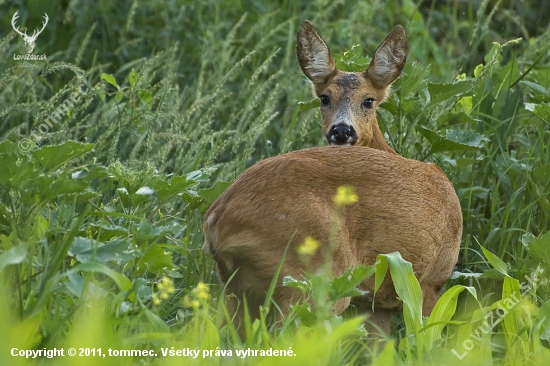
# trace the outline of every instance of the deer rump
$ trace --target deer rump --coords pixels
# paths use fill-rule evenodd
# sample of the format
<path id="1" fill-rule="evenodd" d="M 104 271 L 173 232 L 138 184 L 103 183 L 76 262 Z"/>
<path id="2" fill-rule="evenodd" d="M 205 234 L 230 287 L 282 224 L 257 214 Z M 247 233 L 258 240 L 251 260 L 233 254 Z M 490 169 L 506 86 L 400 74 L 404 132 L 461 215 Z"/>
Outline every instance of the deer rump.
<path id="1" fill-rule="evenodd" d="M 397 155 L 366 147 L 337 146 L 306 149 L 263 160 L 245 171 L 218 199 L 206 213 L 203 227 L 205 236 L 204 249 L 215 260 L 219 277 L 225 283 L 238 270 L 227 286 L 227 292 L 235 294 L 240 300 L 245 294 L 252 312 L 255 306 L 261 305 L 287 244 L 289 248 L 273 298 L 284 311 L 288 311 L 293 298 L 297 299 L 297 290 L 282 287 L 281 278 L 289 275 L 300 280 L 305 268 L 303 260 L 295 250 L 308 235 L 321 242 L 321 246 L 310 261 L 308 271 L 313 270 L 323 262 L 335 217 L 335 205 L 332 199 L 338 187 L 345 184 L 354 187 L 359 202 L 344 207 L 333 253 L 333 275 L 340 275 L 353 266 L 374 264 L 377 254 L 399 251 L 405 260 L 409 260 L 424 292 L 424 314 L 429 314 L 438 297 L 439 291 L 456 264 L 462 232 L 462 219 L 460 206 L 452 184 L 436 165 L 407 159 Z M 386 279 L 375 297 L 375 308 L 394 309 L 400 307 L 392 283 Z M 362 289 L 373 291 L 374 282 L 371 277 L 361 285 Z M 349 305 L 349 300 L 334 311 L 339 312 Z"/>

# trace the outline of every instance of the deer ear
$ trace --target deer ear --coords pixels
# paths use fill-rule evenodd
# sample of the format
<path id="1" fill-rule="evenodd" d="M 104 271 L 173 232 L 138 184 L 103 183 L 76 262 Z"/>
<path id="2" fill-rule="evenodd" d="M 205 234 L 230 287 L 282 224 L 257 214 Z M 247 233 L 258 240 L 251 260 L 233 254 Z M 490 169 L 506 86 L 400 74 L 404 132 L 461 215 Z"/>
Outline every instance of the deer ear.
<path id="1" fill-rule="evenodd" d="M 301 69 L 306 76 L 315 84 L 321 84 L 326 82 L 329 76 L 335 72 L 336 68 L 332 57 L 326 44 L 316 31 L 311 22 L 307 20 L 301 24 L 297 33 L 297 41 L 296 52 Z"/>
<path id="2" fill-rule="evenodd" d="M 401 74 L 406 62 L 408 40 L 402 25 L 397 25 L 376 50 L 375 54 L 366 71 L 366 76 L 377 88 L 385 88 L 391 85 Z"/>

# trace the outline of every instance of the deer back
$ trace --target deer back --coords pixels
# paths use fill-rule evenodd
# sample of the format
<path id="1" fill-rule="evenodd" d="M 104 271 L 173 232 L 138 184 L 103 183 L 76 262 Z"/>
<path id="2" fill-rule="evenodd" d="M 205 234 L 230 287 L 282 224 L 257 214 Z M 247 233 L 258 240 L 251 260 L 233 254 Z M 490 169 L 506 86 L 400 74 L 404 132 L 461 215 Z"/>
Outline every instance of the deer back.
<path id="1" fill-rule="evenodd" d="M 293 152 L 261 161 L 242 174 L 207 211 L 204 222 L 205 248 L 216 260 L 222 280 L 240 267 L 254 276 L 248 285 L 261 287 L 269 283 L 285 249 L 289 245 L 285 268 L 287 273 L 299 277 L 303 268 L 302 260 L 295 249 L 308 235 L 318 240 L 326 247 L 330 245 L 329 240 L 335 217 L 335 205 L 332 199 L 340 185 L 354 186 L 359 202 L 344 208 L 334 250 L 334 268 L 336 273 L 342 273 L 353 265 L 373 264 L 378 254 L 399 251 L 405 259 L 411 262 L 421 281 L 424 275 L 443 277 L 442 282 L 448 277 L 457 259 L 462 227 L 461 209 L 452 184 L 437 166 L 407 159 L 397 155 L 370 148 L 341 146 L 313 148 Z M 320 250 L 313 259 L 314 266 L 324 261 L 324 251 Z M 425 273 L 429 268 L 438 268 L 439 272 L 443 266 L 445 273 Z M 373 287 L 367 282 L 365 288 Z"/>

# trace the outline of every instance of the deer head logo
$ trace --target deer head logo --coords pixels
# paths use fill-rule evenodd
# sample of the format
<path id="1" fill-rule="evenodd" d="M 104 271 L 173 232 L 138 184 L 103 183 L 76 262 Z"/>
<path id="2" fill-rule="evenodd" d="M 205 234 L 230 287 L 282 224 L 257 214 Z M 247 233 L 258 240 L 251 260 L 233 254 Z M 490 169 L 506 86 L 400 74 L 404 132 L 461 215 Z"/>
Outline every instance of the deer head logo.
<path id="1" fill-rule="evenodd" d="M 23 33 L 19 29 L 15 24 L 18 17 L 18 10 L 12 17 L 11 23 L 13 28 L 17 33 L 21 35 L 25 43 L 26 50 L 29 55 L 34 49 L 36 40 L 38 36 L 45 28 L 47 24 L 49 19 L 46 13 L 44 15 L 44 20 L 42 28 L 38 32 L 36 29 L 30 37 L 26 33 L 26 28 Z"/>

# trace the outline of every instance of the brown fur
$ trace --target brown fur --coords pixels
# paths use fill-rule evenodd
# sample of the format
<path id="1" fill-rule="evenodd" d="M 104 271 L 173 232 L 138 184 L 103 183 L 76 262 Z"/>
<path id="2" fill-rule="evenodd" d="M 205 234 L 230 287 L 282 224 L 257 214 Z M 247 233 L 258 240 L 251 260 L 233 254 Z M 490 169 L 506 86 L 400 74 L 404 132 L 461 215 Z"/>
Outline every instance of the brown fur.
<path id="1" fill-rule="evenodd" d="M 328 130 L 338 115 L 344 113 L 357 131 L 358 139 L 354 146 L 320 147 L 293 152 L 261 161 L 242 174 L 218 199 L 206 213 L 203 226 L 205 238 L 204 250 L 214 258 L 221 281 L 227 285 L 226 305 L 239 325 L 243 319 L 242 300 L 246 297 L 252 317 L 259 317 L 258 309 L 264 302 L 265 296 L 285 248 L 289 248 L 273 298 L 285 314 L 289 311 L 289 306 L 301 297 L 300 291 L 280 285 L 282 277 L 290 275 L 298 279 L 307 271 L 312 272 L 323 262 L 334 222 L 335 206 L 332 200 L 339 186 L 349 185 L 355 188 L 359 201 L 343 210 L 342 228 L 338 232 L 332 257 L 333 273 L 339 276 L 352 266 L 374 264 L 377 254 L 397 251 L 412 264 L 423 291 L 423 313 L 428 316 L 439 296 L 439 291 L 451 272 L 457 260 L 462 232 L 461 208 L 451 183 L 437 166 L 403 158 L 395 153 L 387 144 L 378 127 L 375 114 L 376 106 L 386 98 L 391 84 L 400 74 L 406 58 L 406 37 L 402 28 L 397 26 L 379 47 L 365 73 L 344 73 L 336 69 L 327 47 L 310 23 L 305 21 L 298 32 L 297 52 L 302 69 L 310 79 L 317 95 L 330 94 L 332 104 L 321 108 L 324 128 Z M 389 335 L 390 315 L 401 306 L 390 280 L 385 280 L 375 298 L 372 330 L 380 329 L 383 334 Z M 296 249 L 308 235 L 322 242 L 322 248 L 314 255 L 306 269 Z M 332 310 L 338 314 L 352 303 L 362 312 L 371 313 L 372 297 L 340 300 Z M 367 109 L 361 106 L 366 97 L 375 99 L 374 107 Z M 361 284 L 362 289 L 373 291 L 373 281 L 372 277 Z"/>
<path id="2" fill-rule="evenodd" d="M 338 187 L 345 184 L 354 187 L 359 198 L 357 203 L 346 208 L 343 215 L 343 226 L 338 236 L 333 258 L 333 273 L 338 276 L 352 266 L 373 264 L 378 254 L 399 251 L 404 258 L 412 263 L 424 294 L 424 315 L 430 313 L 439 295 L 439 291 L 451 272 L 457 260 L 462 230 L 461 208 L 451 183 L 437 166 L 403 158 L 398 155 L 370 148 L 338 146 L 307 149 L 293 152 L 261 161 L 242 174 L 219 198 L 206 213 L 203 227 L 205 236 L 204 250 L 214 258 L 220 278 L 225 282 L 237 270 L 236 275 L 228 285 L 228 292 L 237 296 L 228 300 L 228 306 L 236 312 L 237 301 L 246 297 L 254 316 L 258 316 L 257 309 L 261 305 L 286 246 L 290 245 L 281 275 L 302 278 L 304 265 L 295 248 L 308 236 L 314 237 L 326 248 L 333 223 L 335 207 L 332 198 Z M 393 310 L 399 308 L 400 303 L 390 282 L 386 281 L 375 297 L 375 308 Z M 281 286 L 279 278 L 274 298 L 283 311 L 288 311 L 290 304 L 300 296 L 295 290 Z M 389 334 L 389 312 L 382 312 L 375 323 L 384 325 L 384 333 Z M 321 265 L 323 249 L 312 258 L 312 268 Z M 355 302 L 366 311 L 370 308 L 370 297 Z M 360 286 L 364 289 L 373 291 L 373 279 L 369 278 Z M 240 322 L 242 313 L 238 313 L 236 323 Z M 348 304 L 340 304 L 340 312 Z"/>

